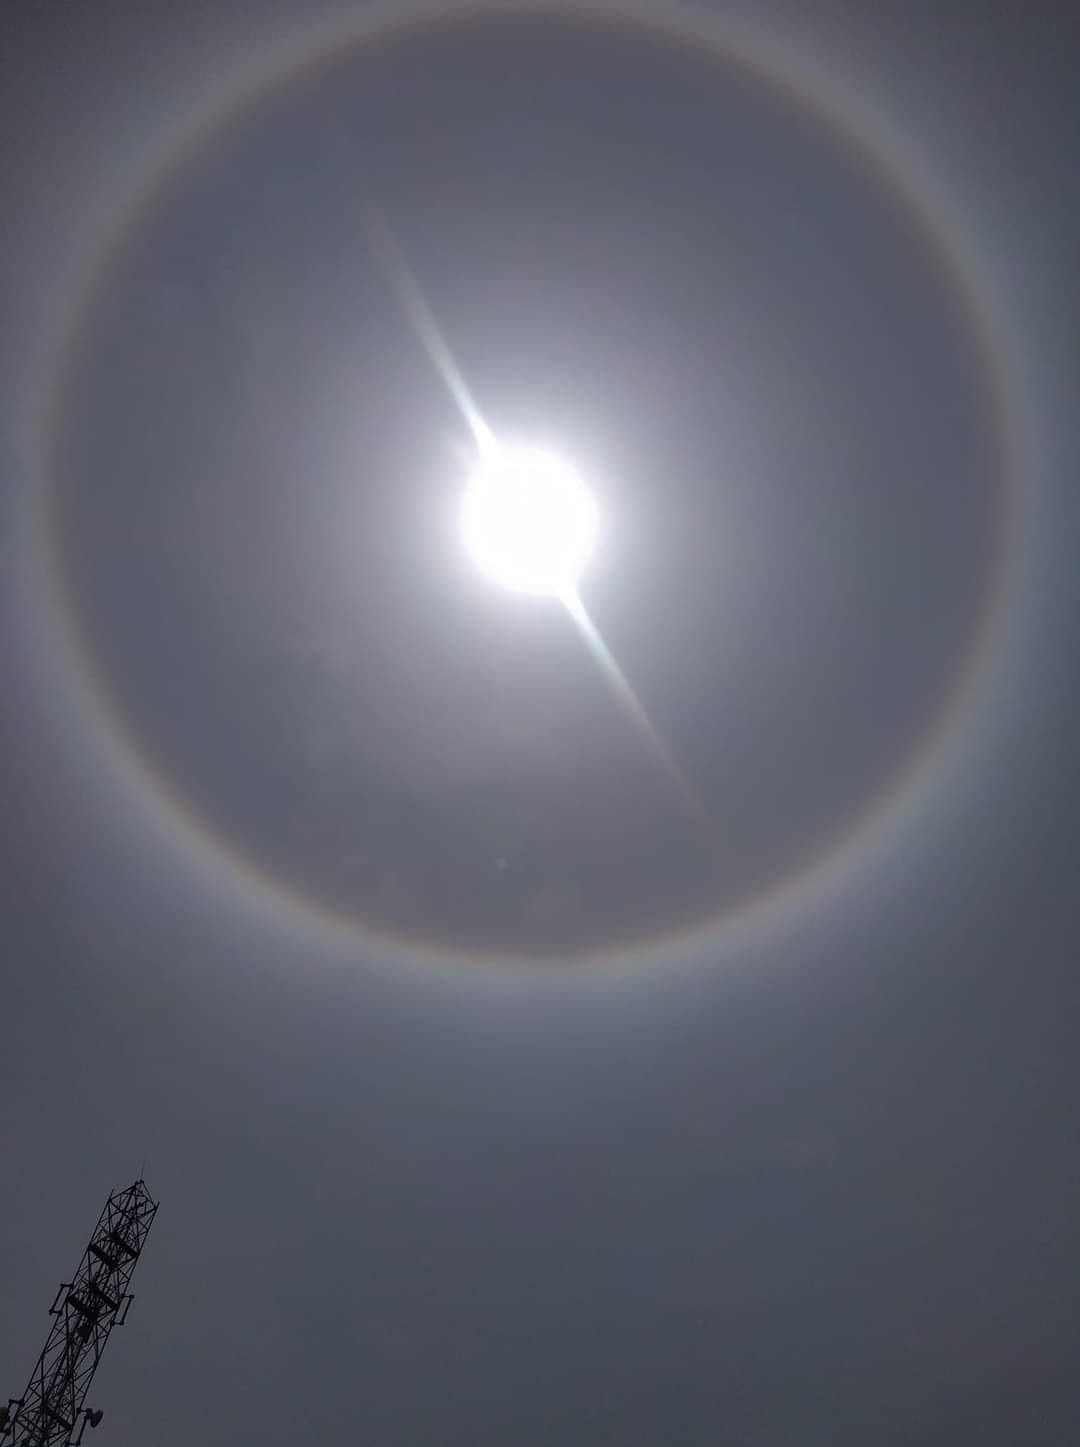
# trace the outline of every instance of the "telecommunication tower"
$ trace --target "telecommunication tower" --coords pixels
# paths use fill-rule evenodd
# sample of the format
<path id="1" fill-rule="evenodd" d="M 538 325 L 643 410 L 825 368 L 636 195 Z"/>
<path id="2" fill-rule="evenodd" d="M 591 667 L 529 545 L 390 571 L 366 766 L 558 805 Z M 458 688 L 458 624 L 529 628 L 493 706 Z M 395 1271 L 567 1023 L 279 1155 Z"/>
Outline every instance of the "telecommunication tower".
<path id="1" fill-rule="evenodd" d="M 123 1324 L 133 1297 L 128 1286 L 158 1208 L 141 1178 L 127 1188 L 110 1195 L 72 1282 L 61 1284 L 49 1313 L 56 1318 L 23 1396 L 0 1409 L 0 1447 L 72 1447 L 81 1442 L 86 1426 L 96 1427 L 104 1414 L 83 1407 L 87 1394 L 112 1328 Z"/>

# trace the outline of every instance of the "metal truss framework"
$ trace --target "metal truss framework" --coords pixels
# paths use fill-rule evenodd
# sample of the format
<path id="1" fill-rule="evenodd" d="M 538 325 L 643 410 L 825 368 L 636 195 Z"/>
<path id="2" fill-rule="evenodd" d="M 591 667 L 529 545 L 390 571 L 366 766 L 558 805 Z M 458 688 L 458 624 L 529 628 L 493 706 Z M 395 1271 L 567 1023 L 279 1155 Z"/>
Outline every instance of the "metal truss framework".
<path id="1" fill-rule="evenodd" d="M 110 1196 L 72 1282 L 61 1285 L 50 1311 L 55 1321 L 22 1398 L 10 1400 L 6 1413 L 0 1408 L 0 1447 L 65 1447 L 80 1442 L 87 1423 L 95 1427 L 102 1415 L 82 1407 L 113 1326 L 122 1325 L 133 1297 L 127 1288 L 158 1208 L 141 1179 Z"/>

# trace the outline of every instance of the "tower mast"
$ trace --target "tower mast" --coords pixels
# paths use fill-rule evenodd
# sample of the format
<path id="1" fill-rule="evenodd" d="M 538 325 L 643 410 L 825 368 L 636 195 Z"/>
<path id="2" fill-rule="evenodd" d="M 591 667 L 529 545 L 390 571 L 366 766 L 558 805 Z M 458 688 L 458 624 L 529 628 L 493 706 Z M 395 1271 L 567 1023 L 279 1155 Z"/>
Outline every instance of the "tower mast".
<path id="1" fill-rule="evenodd" d="M 112 1328 L 123 1324 L 133 1297 L 128 1287 L 158 1207 L 140 1178 L 127 1188 L 110 1195 L 72 1281 L 61 1285 L 49 1312 L 55 1319 L 24 1394 L 0 1411 L 0 1447 L 70 1447 L 80 1442 L 86 1426 L 97 1427 L 103 1413 L 84 1408 L 85 1400 Z"/>

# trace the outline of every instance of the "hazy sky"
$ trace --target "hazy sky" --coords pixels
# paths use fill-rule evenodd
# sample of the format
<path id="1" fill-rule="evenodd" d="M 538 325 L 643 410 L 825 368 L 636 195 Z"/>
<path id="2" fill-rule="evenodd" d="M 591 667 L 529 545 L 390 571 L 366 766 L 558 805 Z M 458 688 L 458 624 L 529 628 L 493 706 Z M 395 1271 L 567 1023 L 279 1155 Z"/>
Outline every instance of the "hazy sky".
<path id="1" fill-rule="evenodd" d="M 5 990 L 2 1362 L 15 1395 L 44 1339 L 55 1282 L 70 1274 L 108 1190 L 145 1173 L 162 1206 L 134 1283 L 138 1300 L 91 1393 L 109 1444 L 339 1443 L 666 1447 L 1067 1442 L 1075 1435 L 1080 1179 L 1075 1142 L 1076 580 L 1071 260 L 1075 101 L 1063 33 L 1004 7 L 708 6 L 632 20 L 615 6 L 440 6 L 438 23 L 366 25 L 367 9 L 240 0 L 153 16 L 131 3 L 19 4 L 8 4 L 0 46 L 2 595 Z M 695 796 L 689 809 L 558 605 L 503 594 L 470 567 L 456 530 L 470 432 L 370 245 L 372 207 L 386 217 L 490 426 L 561 447 L 595 486 L 603 526 L 581 597 Z"/>

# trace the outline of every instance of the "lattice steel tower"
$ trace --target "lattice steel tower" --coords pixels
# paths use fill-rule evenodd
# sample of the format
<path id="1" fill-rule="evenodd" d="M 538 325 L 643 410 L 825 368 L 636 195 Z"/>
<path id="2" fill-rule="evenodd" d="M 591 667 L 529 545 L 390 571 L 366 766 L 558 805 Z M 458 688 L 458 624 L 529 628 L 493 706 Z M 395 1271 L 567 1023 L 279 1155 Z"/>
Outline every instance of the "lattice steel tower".
<path id="1" fill-rule="evenodd" d="M 103 1413 L 84 1409 L 84 1402 L 113 1326 L 123 1325 L 132 1297 L 128 1286 L 158 1207 L 141 1179 L 110 1196 L 72 1282 L 61 1285 L 49 1313 L 56 1318 L 22 1399 L 10 1399 L 7 1409 L 0 1409 L 0 1447 L 63 1447 L 80 1442 L 86 1426 L 97 1427 Z"/>

